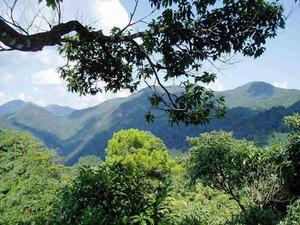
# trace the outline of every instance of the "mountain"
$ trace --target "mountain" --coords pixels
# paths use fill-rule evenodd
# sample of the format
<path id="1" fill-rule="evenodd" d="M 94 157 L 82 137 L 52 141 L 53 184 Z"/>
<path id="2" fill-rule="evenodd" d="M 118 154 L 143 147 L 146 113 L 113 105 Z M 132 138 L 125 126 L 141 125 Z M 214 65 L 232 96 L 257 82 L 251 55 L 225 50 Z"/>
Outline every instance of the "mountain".
<path id="1" fill-rule="evenodd" d="M 4 119 L 1 115 L 0 118 L 0 128 L 3 129 L 12 130 L 17 129 L 14 125 L 5 118 Z"/>
<path id="2" fill-rule="evenodd" d="M 300 100 L 300 91 L 292 89 L 285 89 L 274 87 L 273 85 L 263 82 L 251 82 L 239 87 L 234 89 L 221 92 L 217 92 L 217 96 L 224 96 L 226 100 L 226 105 L 230 108 L 238 107 L 242 107 L 261 110 L 265 109 L 269 109 L 276 106 L 283 106 L 288 107 Z"/>
<path id="3" fill-rule="evenodd" d="M 57 116 L 63 117 L 73 112 L 75 110 L 72 108 L 67 106 L 63 106 L 54 104 L 50 105 L 49 105 L 44 108 L 46 109 L 50 112 Z"/>
<path id="4" fill-rule="evenodd" d="M 13 112 L 21 107 L 27 103 L 21 100 L 14 100 L 12 101 L 11 101 L 5 104 L 0 106 L 0 115 L 3 115 L 8 114 L 12 112 Z"/>
<path id="5" fill-rule="evenodd" d="M 94 107 L 80 110 L 75 110 L 59 106 L 47 107 L 44 108 L 31 103 L 10 103 L 0 106 L 3 113 L 0 117 L 0 129 L 15 129 L 29 131 L 44 142 L 48 147 L 53 148 L 62 156 L 66 157 L 66 164 L 72 164 L 77 161 L 79 157 L 90 154 L 94 154 L 103 157 L 105 156 L 104 150 L 108 140 L 112 137 L 113 133 L 123 129 L 134 128 L 151 131 L 155 135 L 161 138 L 170 149 L 179 149 L 183 151 L 187 150 L 187 144 L 185 140 L 187 136 L 195 136 L 201 133 L 221 129 L 234 132 L 235 136 L 241 138 L 245 138 L 256 141 L 259 144 L 265 144 L 268 139 L 275 132 L 280 133 L 284 133 L 288 131 L 282 124 L 283 117 L 300 111 L 300 91 L 277 88 L 269 84 L 262 82 L 252 82 L 235 89 L 216 93 L 217 96 L 225 96 L 226 103 L 229 108 L 225 119 L 221 120 L 212 120 L 209 124 L 202 126 L 195 126 L 175 125 L 171 128 L 166 118 L 160 118 L 151 124 L 145 123 L 144 115 L 150 108 L 150 104 L 148 100 L 150 93 L 148 89 L 141 90 L 125 98 L 118 98 L 106 101 Z M 172 92 L 177 92 L 181 90 L 177 87 L 171 87 Z"/>

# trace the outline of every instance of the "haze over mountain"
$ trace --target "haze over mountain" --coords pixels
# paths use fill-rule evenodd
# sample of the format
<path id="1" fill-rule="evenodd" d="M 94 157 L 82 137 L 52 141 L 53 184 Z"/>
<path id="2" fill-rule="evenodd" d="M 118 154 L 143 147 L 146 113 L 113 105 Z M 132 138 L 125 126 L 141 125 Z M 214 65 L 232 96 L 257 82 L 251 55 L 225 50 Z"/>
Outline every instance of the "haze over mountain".
<path id="1" fill-rule="evenodd" d="M 73 108 L 66 106 L 62 106 L 54 104 L 50 105 L 49 105 L 45 107 L 46 109 L 52 113 L 57 116 L 65 116 L 73 112 L 74 110 Z"/>
<path id="2" fill-rule="evenodd" d="M 66 164 L 71 164 L 77 161 L 79 157 L 90 154 L 94 154 L 103 157 L 105 156 L 104 150 L 108 140 L 112 137 L 113 133 L 121 129 L 135 128 L 143 130 L 148 130 L 163 140 L 170 149 L 179 149 L 184 151 L 188 145 L 185 141 L 187 136 L 195 136 L 208 131 L 221 129 L 229 131 L 233 131 L 236 137 L 254 140 L 259 144 L 263 144 L 274 132 L 283 133 L 287 131 L 282 125 L 281 121 L 283 117 L 300 111 L 300 91 L 277 88 L 267 83 L 261 82 L 252 82 L 235 89 L 216 93 L 217 96 L 225 96 L 226 104 L 229 109 L 226 118 L 222 120 L 212 120 L 209 124 L 202 126 L 193 126 L 175 125 L 171 128 L 166 118 L 162 118 L 157 120 L 151 124 L 146 123 L 144 117 L 147 111 L 151 109 L 148 101 L 149 91 L 148 89 L 141 90 L 125 98 L 118 98 L 106 101 L 94 107 L 80 110 L 75 110 L 69 107 L 53 105 L 45 107 L 41 107 L 32 103 L 24 102 L 19 100 L 7 103 L 0 107 L 0 129 L 13 129 L 29 131 L 44 142 L 49 147 L 55 149 L 62 156 L 66 157 Z M 174 92 L 178 91 L 178 87 L 172 87 Z"/>

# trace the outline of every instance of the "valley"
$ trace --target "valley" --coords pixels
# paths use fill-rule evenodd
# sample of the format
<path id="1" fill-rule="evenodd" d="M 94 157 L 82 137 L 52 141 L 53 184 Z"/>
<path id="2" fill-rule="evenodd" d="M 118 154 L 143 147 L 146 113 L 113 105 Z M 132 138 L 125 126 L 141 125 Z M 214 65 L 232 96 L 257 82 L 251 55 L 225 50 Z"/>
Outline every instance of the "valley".
<path id="1" fill-rule="evenodd" d="M 259 145 L 265 145 L 270 141 L 285 134 L 288 130 L 282 124 L 283 117 L 300 111 L 300 90 L 294 90 L 277 88 L 267 83 L 261 82 L 251 82 L 235 89 L 215 93 L 216 96 L 224 96 L 227 108 L 227 116 L 223 119 L 213 119 L 209 124 L 194 126 L 176 125 L 170 126 L 166 117 L 158 119 L 153 123 L 145 123 L 145 114 L 151 110 L 148 99 L 150 93 L 147 89 L 143 89 L 125 98 L 118 98 L 106 101 L 93 107 L 79 110 L 57 105 L 42 107 L 29 102 L 18 100 L 13 101 L 0 106 L 0 129 L 27 131 L 43 141 L 48 148 L 53 149 L 61 156 L 65 158 L 65 164 L 72 165 L 82 156 L 89 155 L 94 155 L 104 158 L 107 141 L 112 138 L 113 133 L 123 129 L 136 128 L 142 130 L 150 131 L 155 135 L 163 140 L 167 147 L 173 151 L 185 152 L 188 147 L 185 137 L 193 137 L 205 132 L 216 130 L 232 131 L 235 137 L 254 141 Z M 175 87 L 168 87 L 175 91 L 181 91 Z"/>

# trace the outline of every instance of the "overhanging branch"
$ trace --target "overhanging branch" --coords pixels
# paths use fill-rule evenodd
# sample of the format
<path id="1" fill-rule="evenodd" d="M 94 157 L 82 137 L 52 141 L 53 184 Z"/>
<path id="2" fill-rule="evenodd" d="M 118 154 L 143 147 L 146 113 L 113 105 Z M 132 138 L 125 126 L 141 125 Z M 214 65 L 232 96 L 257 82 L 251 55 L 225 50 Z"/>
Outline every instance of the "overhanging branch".
<path id="1" fill-rule="evenodd" d="M 25 35 L 20 33 L 13 28 L 4 20 L 0 19 L 0 41 L 6 46 L 12 49 L 20 51 L 26 51 L 33 52 L 42 50 L 45 46 L 54 46 L 59 44 L 63 41 L 67 41 L 62 37 L 72 32 L 77 32 L 82 40 L 96 40 L 99 42 L 106 42 L 125 41 L 129 41 L 150 35 L 154 32 L 152 30 L 125 35 L 120 37 L 108 36 L 104 35 L 101 30 L 97 31 L 90 31 L 84 26 L 79 22 L 75 20 L 64 23 L 58 24 L 48 31 L 30 35 Z M 157 32 L 162 32 L 167 28 L 162 26 Z"/>
<path id="2" fill-rule="evenodd" d="M 31 35 L 25 35 L 18 32 L 9 25 L 4 21 L 0 19 L 0 41 L 6 46 L 15 50 L 24 51 L 29 51 L 33 52 L 42 50 L 46 46 L 53 46 L 61 43 L 63 36 L 73 31 L 79 34 L 83 38 L 87 38 L 85 39 L 91 38 L 94 33 L 89 32 L 87 28 L 77 21 L 70 21 L 66 23 L 62 23 L 58 25 L 53 27 L 50 31 L 43 32 Z M 98 31 L 98 36 L 100 33 Z"/>

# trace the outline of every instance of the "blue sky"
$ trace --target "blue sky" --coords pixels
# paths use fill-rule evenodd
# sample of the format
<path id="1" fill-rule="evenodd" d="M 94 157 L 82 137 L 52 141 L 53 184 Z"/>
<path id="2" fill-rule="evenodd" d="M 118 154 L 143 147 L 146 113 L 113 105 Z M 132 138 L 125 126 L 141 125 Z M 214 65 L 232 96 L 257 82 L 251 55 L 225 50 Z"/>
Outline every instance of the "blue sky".
<path id="1" fill-rule="evenodd" d="M 37 53 L 8 52 L 0 53 L 0 104 L 7 102 L 14 99 L 20 99 L 42 105 L 55 104 L 67 105 L 77 108 L 82 108 L 95 105 L 110 98 L 127 96 L 129 94 L 126 90 L 117 94 L 107 93 L 93 96 L 80 97 L 76 94 L 67 93 L 66 83 L 60 79 L 56 71 L 59 66 L 64 64 L 64 60 L 57 54 L 56 49 L 52 47 Z M 211 85 L 211 89 L 220 90 L 231 89 L 251 81 L 265 81 L 283 88 L 291 88 L 300 89 L 300 74 L 299 70 L 300 62 L 300 6 L 295 5 L 293 0 L 289 1 L 285 0 L 284 4 L 288 10 L 293 7 L 293 11 L 287 21 L 286 29 L 279 32 L 277 37 L 267 42 L 267 51 L 263 56 L 255 60 L 238 56 L 233 59 L 234 64 L 218 72 L 218 79 L 215 83 Z M 79 19 L 86 24 L 93 24 L 97 27 L 102 29 L 107 33 L 112 26 L 124 26 L 128 21 L 128 13 L 133 9 L 133 0 L 64 0 L 64 16 L 65 20 L 74 19 Z M 142 0 L 136 19 L 148 12 L 147 0 Z M 26 4 L 18 6 L 21 10 Z M 22 3 L 28 1 L 32 0 L 23 0 Z"/>

